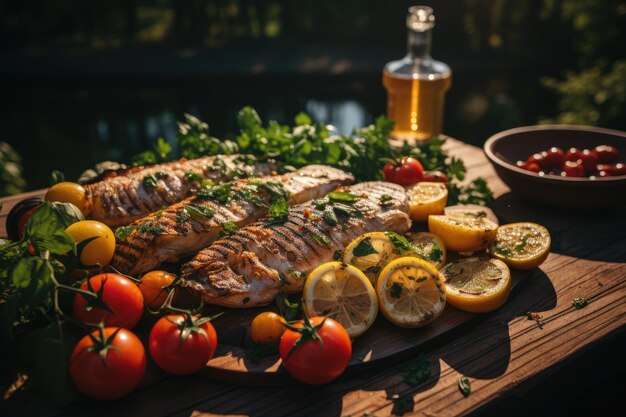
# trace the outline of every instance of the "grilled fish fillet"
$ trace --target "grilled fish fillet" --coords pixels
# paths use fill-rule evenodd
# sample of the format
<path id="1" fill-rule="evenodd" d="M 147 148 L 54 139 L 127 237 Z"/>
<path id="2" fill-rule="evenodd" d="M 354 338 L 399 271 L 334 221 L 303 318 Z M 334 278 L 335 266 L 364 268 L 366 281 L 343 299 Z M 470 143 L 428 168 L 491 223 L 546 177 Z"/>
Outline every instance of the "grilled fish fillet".
<path id="1" fill-rule="evenodd" d="M 238 178 L 267 175 L 276 169 L 275 165 L 268 163 L 256 163 L 253 158 L 245 155 L 218 155 L 189 160 L 183 160 L 155 165 L 139 169 L 126 170 L 123 174 L 85 186 L 87 199 L 92 203 L 93 209 L 89 217 L 111 226 L 125 225 L 161 208 L 178 202 L 189 196 L 201 186 L 203 180 L 221 183 Z"/>
<path id="2" fill-rule="evenodd" d="M 198 251 L 216 240 L 226 222 L 231 222 L 238 227 L 244 226 L 268 214 L 268 208 L 280 198 L 284 198 L 288 205 L 299 204 L 315 198 L 319 198 L 341 185 L 353 182 L 353 177 L 344 171 L 327 166 L 311 165 L 285 175 L 238 180 L 219 186 L 201 190 L 199 196 L 189 198 L 137 221 L 119 231 L 112 266 L 122 272 L 133 275 L 154 269 L 164 262 L 176 262 Z M 202 191 L 209 191 L 208 195 L 202 196 Z"/>
<path id="3" fill-rule="evenodd" d="M 311 201 L 291 208 L 287 220 L 282 223 L 272 223 L 264 219 L 244 227 L 232 235 L 219 240 L 199 253 L 182 267 L 182 276 L 186 281 L 185 286 L 193 292 L 201 294 L 205 302 L 230 307 L 253 307 L 271 302 L 279 292 L 291 293 L 301 291 L 308 273 L 324 262 L 332 261 L 335 251 L 341 251 L 355 238 L 366 232 L 383 231 L 405 232 L 410 228 L 407 200 L 403 187 L 385 182 L 366 182 L 345 188 L 350 194 L 334 192 L 324 199 Z M 355 202 L 343 202 L 350 196 L 357 197 Z"/>

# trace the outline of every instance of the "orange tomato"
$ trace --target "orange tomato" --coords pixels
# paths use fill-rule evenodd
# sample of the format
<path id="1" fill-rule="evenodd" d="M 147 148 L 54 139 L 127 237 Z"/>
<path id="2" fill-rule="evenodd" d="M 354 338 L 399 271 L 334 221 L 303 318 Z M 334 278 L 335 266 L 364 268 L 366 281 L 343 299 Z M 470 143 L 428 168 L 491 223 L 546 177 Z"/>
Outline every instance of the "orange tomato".
<path id="1" fill-rule="evenodd" d="M 138 285 L 143 295 L 146 307 L 155 311 L 161 308 L 165 302 L 170 292 L 165 289 L 175 281 L 176 277 L 175 275 L 161 270 L 154 270 L 142 276 Z"/>
<path id="2" fill-rule="evenodd" d="M 273 312 L 263 312 L 255 317 L 251 324 L 250 333 L 252 339 L 255 343 L 264 344 L 271 343 L 279 341 L 285 329 L 284 325 L 285 321 L 281 316 Z"/>

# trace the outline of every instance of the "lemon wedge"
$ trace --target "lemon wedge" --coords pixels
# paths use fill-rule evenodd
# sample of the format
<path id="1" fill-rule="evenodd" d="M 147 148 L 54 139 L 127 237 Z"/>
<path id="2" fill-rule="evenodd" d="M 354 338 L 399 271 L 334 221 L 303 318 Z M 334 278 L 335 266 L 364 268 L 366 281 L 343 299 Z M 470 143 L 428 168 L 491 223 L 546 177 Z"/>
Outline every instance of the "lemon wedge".
<path id="1" fill-rule="evenodd" d="M 441 238 L 440 238 L 434 234 L 426 232 L 420 232 L 410 235 L 410 242 L 417 255 L 432 264 L 437 268 L 439 268 L 445 264 L 446 256 L 446 248 Z"/>
<path id="2" fill-rule="evenodd" d="M 446 184 L 439 182 L 420 182 L 407 188 L 407 192 L 411 218 L 416 221 L 426 221 L 429 215 L 443 214 L 446 205 L 448 194 L 448 190 Z"/>
<path id="3" fill-rule="evenodd" d="M 428 221 L 429 231 L 435 234 L 441 238 L 447 248 L 459 252 L 473 252 L 486 248 L 495 238 L 498 225 L 487 218 L 483 212 L 469 212 L 458 211 L 445 215 L 435 215 L 429 216 Z"/>

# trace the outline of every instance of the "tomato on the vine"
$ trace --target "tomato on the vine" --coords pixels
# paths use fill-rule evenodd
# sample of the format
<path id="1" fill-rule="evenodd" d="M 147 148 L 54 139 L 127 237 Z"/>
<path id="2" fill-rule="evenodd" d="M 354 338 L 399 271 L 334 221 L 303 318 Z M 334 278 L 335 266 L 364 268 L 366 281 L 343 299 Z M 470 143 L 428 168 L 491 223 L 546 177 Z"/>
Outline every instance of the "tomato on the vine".
<path id="1" fill-rule="evenodd" d="M 142 276 L 138 286 L 143 295 L 145 306 L 151 310 L 155 311 L 160 309 L 165 302 L 169 294 L 167 287 L 171 285 L 175 281 L 176 277 L 175 275 L 161 270 L 155 270 L 149 272 Z"/>
<path id="2" fill-rule="evenodd" d="M 73 313 L 76 318 L 87 323 L 98 323 L 102 321 L 107 326 L 117 326 L 132 329 L 139 321 L 143 313 L 144 301 L 142 293 L 132 280 L 119 274 L 111 273 L 103 273 L 90 278 L 81 285 L 81 290 L 89 290 L 97 294 L 96 299 L 80 293 L 75 295 L 73 306 Z"/>
<path id="3" fill-rule="evenodd" d="M 424 169 L 419 160 L 415 158 L 405 156 L 399 161 L 391 161 L 386 164 L 383 169 L 384 176 L 387 181 L 401 185 L 410 185 L 421 181 L 423 177 Z"/>
<path id="4" fill-rule="evenodd" d="M 146 364 L 146 356 L 144 347 L 138 337 L 128 330 L 114 327 L 94 330 L 90 335 L 84 336 L 76 345 L 70 358 L 70 376 L 76 387 L 87 396 L 101 400 L 110 400 L 122 397 L 135 389 L 144 376 Z"/>
<path id="5" fill-rule="evenodd" d="M 427 182 L 438 182 L 449 183 L 449 179 L 448 178 L 443 172 L 439 171 L 425 171 L 423 176 L 422 181 Z"/>
<path id="6" fill-rule="evenodd" d="M 285 330 L 285 325 L 284 327 L 285 320 L 280 315 L 273 312 L 263 312 L 256 316 L 253 320 L 250 327 L 250 334 L 251 338 L 255 343 L 264 344 L 278 342 Z"/>
<path id="7" fill-rule="evenodd" d="M 352 352 L 352 346 L 348 333 L 338 322 L 332 319 L 319 316 L 301 321 L 293 325 L 289 325 L 281 338 L 279 349 L 279 353 L 285 367 L 292 376 L 303 383 L 312 384 L 322 384 L 330 382 L 340 376 L 347 366 Z"/>
<path id="8" fill-rule="evenodd" d="M 148 345 L 151 356 L 155 363 L 166 372 L 183 375 L 193 373 L 201 369 L 210 359 L 214 354 L 217 344 L 217 334 L 209 318 L 193 319 L 189 316 L 181 315 L 168 315 L 159 319 L 154 325 L 150 333 Z"/>

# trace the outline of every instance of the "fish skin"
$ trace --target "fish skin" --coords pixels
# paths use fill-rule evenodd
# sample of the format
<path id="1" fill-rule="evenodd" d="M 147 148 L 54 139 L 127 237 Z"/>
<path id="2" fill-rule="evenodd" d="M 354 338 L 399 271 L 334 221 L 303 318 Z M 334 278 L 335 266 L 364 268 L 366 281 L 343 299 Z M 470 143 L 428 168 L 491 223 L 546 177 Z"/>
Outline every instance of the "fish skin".
<path id="1" fill-rule="evenodd" d="M 269 175 L 278 168 L 272 162 L 247 164 L 245 160 L 250 156 L 242 155 L 218 155 L 189 160 L 182 160 L 122 171 L 120 175 L 104 179 L 98 182 L 85 185 L 86 197 L 93 207 L 89 217 L 113 227 L 128 224 L 162 208 L 178 202 L 191 195 L 197 190 L 199 184 L 185 179 L 185 173 L 190 172 L 201 175 L 205 179 L 218 184 L 241 177 Z M 151 175 L 158 175 L 165 172 L 166 176 L 157 180 L 156 187 L 146 188 L 143 183 L 146 176 Z"/>
<path id="2" fill-rule="evenodd" d="M 281 224 L 269 224 L 263 219 L 241 229 L 234 234 L 217 241 L 197 254 L 192 260 L 182 266 L 181 273 L 188 291 L 200 295 L 206 303 L 230 307 L 247 308 L 270 303 L 279 292 L 295 293 L 302 290 L 306 276 L 316 267 L 325 262 L 332 261 L 335 251 L 341 251 L 354 239 L 364 233 L 378 231 L 391 231 L 404 234 L 410 227 L 409 210 L 404 187 L 384 182 L 365 182 L 346 188 L 349 192 L 363 197 L 352 206 L 363 210 L 363 218 L 341 216 L 337 225 L 333 226 L 325 221 L 321 211 L 316 208 L 317 202 L 311 201 L 291 208 L 287 221 Z M 328 247 L 314 239 L 314 235 L 328 237 Z M 380 203 L 380 197 L 386 194 L 392 197 L 383 207 Z"/>
<path id="3" fill-rule="evenodd" d="M 232 222 L 240 228 L 267 215 L 272 196 L 262 189 L 246 198 L 235 198 L 223 203 L 209 199 L 189 198 L 134 222 L 130 233 L 125 237 L 117 240 L 116 249 L 112 263 L 114 268 L 125 274 L 134 275 L 155 269 L 163 262 L 177 262 L 207 246 L 217 239 L 224 222 Z M 230 195 L 235 195 L 255 189 L 254 183 L 281 183 L 288 195 L 288 204 L 292 205 L 302 203 L 314 198 L 320 198 L 339 186 L 351 183 L 354 179 L 351 174 L 335 168 L 319 165 L 311 165 L 290 173 L 274 176 L 236 180 L 223 187 L 230 187 Z M 214 212 L 211 216 L 199 216 L 197 208 Z M 254 197 L 261 201 L 251 201 Z"/>

